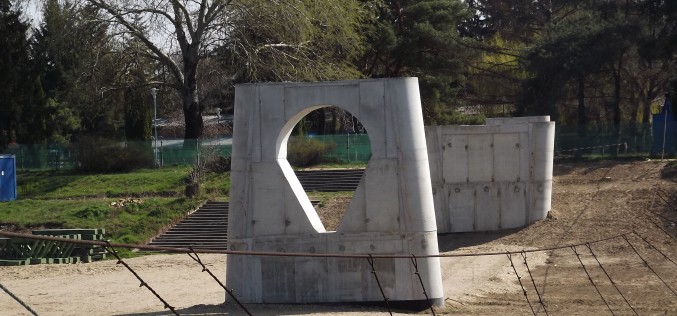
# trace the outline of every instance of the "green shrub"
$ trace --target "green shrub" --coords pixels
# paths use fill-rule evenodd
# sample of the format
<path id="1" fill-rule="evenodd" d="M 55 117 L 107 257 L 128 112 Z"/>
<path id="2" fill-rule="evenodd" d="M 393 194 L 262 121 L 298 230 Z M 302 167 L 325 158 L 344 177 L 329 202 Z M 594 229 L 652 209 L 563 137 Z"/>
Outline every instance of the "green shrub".
<path id="1" fill-rule="evenodd" d="M 151 142 L 135 143 L 131 143 L 126 146 L 123 142 L 97 137 L 86 137 L 81 139 L 78 143 L 74 145 L 77 155 L 77 161 L 76 165 L 79 170 L 91 172 L 119 172 L 151 167 L 153 166 L 153 154 Z"/>
<path id="2" fill-rule="evenodd" d="M 92 207 L 87 207 L 78 211 L 74 213 L 74 217 L 75 216 L 79 218 L 88 219 L 100 218 L 104 217 L 108 214 L 109 208 L 106 206 L 90 206 Z"/>
<path id="3" fill-rule="evenodd" d="M 327 152 L 333 150 L 336 144 L 328 144 L 315 139 L 304 137 L 296 137 L 288 141 L 287 159 L 293 167 L 306 167 L 324 162 L 324 157 Z"/>

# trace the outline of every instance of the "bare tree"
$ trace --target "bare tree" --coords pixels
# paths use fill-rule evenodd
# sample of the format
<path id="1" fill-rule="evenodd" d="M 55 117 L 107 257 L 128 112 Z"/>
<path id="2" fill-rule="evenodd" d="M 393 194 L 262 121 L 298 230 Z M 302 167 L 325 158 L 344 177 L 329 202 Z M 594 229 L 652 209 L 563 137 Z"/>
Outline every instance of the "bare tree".
<path id="1" fill-rule="evenodd" d="M 162 64 L 167 69 L 173 80 L 165 84 L 172 86 L 178 93 L 182 101 L 185 126 L 185 139 L 199 139 L 203 133 L 202 109 L 200 102 L 197 76 L 199 61 L 205 56 L 211 42 L 225 25 L 219 22 L 233 0 L 84 0 L 88 3 L 106 12 L 111 21 L 117 24 L 119 35 L 134 37 L 146 46 L 148 57 Z M 171 54 L 176 51 L 180 52 L 178 60 Z"/>
<path id="2" fill-rule="evenodd" d="M 203 136 L 202 105 L 201 99 L 206 93 L 198 81 L 205 79 L 205 73 L 213 73 L 223 77 L 215 80 L 230 84 L 237 81 L 280 80 L 306 80 L 339 79 L 360 76 L 350 65 L 351 59 L 359 50 L 361 43 L 357 27 L 361 12 L 359 0 L 352 0 L 336 2 L 332 0 L 307 1 L 287 0 L 81 0 L 104 11 L 110 21 L 117 26 L 115 30 L 119 36 L 136 39 L 145 45 L 147 56 L 161 64 L 172 80 L 164 83 L 174 88 L 181 98 L 185 123 L 185 139 L 195 139 Z M 200 62 L 208 58 L 230 59 L 226 66 L 225 77 L 223 70 L 204 69 L 202 74 L 198 74 Z"/>

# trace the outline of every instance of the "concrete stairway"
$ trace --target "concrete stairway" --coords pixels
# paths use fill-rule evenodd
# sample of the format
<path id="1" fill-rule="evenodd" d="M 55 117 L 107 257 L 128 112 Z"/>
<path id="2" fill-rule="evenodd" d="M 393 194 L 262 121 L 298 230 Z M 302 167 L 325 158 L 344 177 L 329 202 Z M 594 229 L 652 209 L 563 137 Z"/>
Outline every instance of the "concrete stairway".
<path id="1" fill-rule="evenodd" d="M 157 246 L 183 248 L 227 250 L 228 202 L 219 202 L 209 201 L 166 232 L 154 238 L 148 245 Z M 364 171 L 363 169 L 339 170 L 296 171 L 296 174 L 305 191 L 333 192 L 340 191 L 354 191 L 357 187 Z M 311 200 L 312 205 L 316 206 L 320 201 Z"/>
<path id="2" fill-rule="evenodd" d="M 209 201 L 196 211 L 189 215 L 169 230 L 152 240 L 149 245 L 153 246 L 174 247 L 186 248 L 191 247 L 195 249 L 206 249 L 227 250 L 228 202 L 219 202 Z"/>
<path id="3" fill-rule="evenodd" d="M 354 191 L 357 187 L 361 179 L 365 169 L 337 169 L 335 170 L 320 170 L 298 171 L 295 172 L 305 191 L 310 192 L 314 191 L 323 192 Z"/>

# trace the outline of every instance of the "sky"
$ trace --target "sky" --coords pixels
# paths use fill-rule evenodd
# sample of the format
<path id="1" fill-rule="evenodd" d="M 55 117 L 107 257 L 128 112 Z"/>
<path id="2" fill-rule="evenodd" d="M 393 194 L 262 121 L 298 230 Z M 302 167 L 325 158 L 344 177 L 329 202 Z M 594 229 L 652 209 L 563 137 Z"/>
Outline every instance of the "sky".
<path id="1" fill-rule="evenodd" d="M 26 17 L 31 23 L 34 27 L 38 26 L 41 20 L 40 8 L 42 3 L 42 0 L 17 0 L 16 2 L 18 3 L 21 10 Z"/>

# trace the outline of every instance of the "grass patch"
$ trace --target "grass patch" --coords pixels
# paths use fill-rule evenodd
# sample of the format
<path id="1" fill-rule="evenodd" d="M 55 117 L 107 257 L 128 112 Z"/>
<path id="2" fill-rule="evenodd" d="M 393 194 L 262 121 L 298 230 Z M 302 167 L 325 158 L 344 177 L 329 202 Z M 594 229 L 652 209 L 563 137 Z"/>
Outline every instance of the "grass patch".
<path id="1" fill-rule="evenodd" d="M 184 198 L 186 179 L 191 167 L 182 166 L 157 169 L 144 169 L 125 173 L 103 174 L 81 173 L 74 171 L 22 171 L 17 177 L 20 198 L 14 201 L 0 203 L 0 225 L 21 231 L 27 231 L 40 228 L 106 228 L 106 237 L 113 241 L 122 243 L 141 244 L 153 237 L 159 231 L 183 218 L 186 212 L 194 209 L 207 199 L 226 200 L 230 186 L 230 176 L 228 172 L 216 173 L 207 172 L 201 187 L 201 197 L 193 199 Z M 123 205 L 111 205 L 123 199 Z"/>
<path id="2" fill-rule="evenodd" d="M 17 184 L 20 197 L 36 199 L 61 199 L 95 197 L 108 197 L 156 195 L 167 196 L 182 194 L 182 186 L 189 169 L 188 167 L 171 167 L 159 169 L 144 169 L 128 173 L 104 174 L 84 174 L 62 171 L 54 171 L 22 172 L 17 175 Z"/>
<path id="3" fill-rule="evenodd" d="M 18 229 L 24 231 L 41 228 L 106 228 L 106 237 L 116 242 L 136 244 L 142 243 L 152 237 L 164 227 L 173 223 L 178 219 L 183 217 L 186 211 L 194 209 L 203 201 L 194 199 L 152 197 L 140 199 L 141 203 L 128 203 L 121 207 L 110 206 L 117 199 L 42 200 L 24 199 L 4 203 L 0 203 L 0 217 L 4 224 L 16 225 Z"/>

